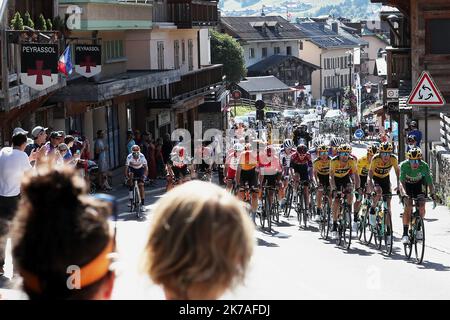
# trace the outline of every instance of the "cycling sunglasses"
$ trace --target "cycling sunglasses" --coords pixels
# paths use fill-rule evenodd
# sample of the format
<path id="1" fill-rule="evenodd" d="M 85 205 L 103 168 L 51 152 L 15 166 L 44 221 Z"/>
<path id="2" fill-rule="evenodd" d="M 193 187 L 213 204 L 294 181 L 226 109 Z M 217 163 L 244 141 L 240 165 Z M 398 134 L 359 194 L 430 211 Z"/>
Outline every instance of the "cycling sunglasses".
<path id="1" fill-rule="evenodd" d="M 328 155 L 328 152 L 320 152 L 319 155 L 322 156 Z"/>
<path id="2" fill-rule="evenodd" d="M 386 157 L 391 155 L 391 153 L 387 152 L 383 152 L 379 154 L 383 157 Z"/>
<path id="3" fill-rule="evenodd" d="M 346 152 L 342 152 L 338 154 L 341 156 L 350 156 L 350 153 Z"/>
<path id="4" fill-rule="evenodd" d="M 419 164 L 420 162 L 420 160 L 409 160 L 410 164 Z"/>

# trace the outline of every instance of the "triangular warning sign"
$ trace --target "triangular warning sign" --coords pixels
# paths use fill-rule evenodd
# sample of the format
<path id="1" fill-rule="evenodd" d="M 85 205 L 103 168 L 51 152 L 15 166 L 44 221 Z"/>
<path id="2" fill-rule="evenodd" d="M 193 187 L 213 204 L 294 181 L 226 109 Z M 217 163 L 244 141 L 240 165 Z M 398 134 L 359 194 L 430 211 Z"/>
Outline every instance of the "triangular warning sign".
<path id="1" fill-rule="evenodd" d="M 428 72 L 424 71 L 420 77 L 415 88 L 414 89 L 408 99 L 407 104 L 413 106 L 442 106 L 446 104 L 445 100 Z"/>

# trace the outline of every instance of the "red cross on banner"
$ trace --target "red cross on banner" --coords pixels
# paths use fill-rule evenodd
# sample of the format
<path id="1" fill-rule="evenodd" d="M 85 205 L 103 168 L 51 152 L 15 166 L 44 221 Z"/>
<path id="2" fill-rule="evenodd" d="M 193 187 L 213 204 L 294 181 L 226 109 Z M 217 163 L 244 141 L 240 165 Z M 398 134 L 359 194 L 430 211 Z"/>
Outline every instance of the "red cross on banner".
<path id="1" fill-rule="evenodd" d="M 91 73 L 91 67 L 95 67 L 97 66 L 95 62 L 93 60 L 92 62 L 91 56 L 87 55 L 85 58 L 85 61 L 80 64 L 80 67 L 86 67 L 86 73 Z"/>
<path id="2" fill-rule="evenodd" d="M 42 60 L 36 60 L 36 69 L 29 69 L 27 70 L 27 74 L 28 76 L 32 76 L 36 75 L 36 85 L 43 85 L 43 76 L 47 76 L 51 77 L 51 70 L 49 69 L 43 69 L 44 61 Z"/>

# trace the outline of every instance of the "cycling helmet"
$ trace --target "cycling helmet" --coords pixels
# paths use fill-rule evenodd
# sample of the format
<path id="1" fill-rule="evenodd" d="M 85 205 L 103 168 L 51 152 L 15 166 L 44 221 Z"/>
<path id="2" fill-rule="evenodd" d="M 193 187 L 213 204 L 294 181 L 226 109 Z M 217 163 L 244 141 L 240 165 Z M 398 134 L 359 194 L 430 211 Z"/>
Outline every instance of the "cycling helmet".
<path id="1" fill-rule="evenodd" d="M 367 151 L 368 154 L 373 155 L 377 153 L 378 151 L 378 147 L 375 145 L 370 145 L 372 146 L 368 146 Z"/>
<path id="2" fill-rule="evenodd" d="M 410 124 L 411 127 L 415 127 L 416 129 L 417 125 L 417 122 L 415 121 L 411 121 Z"/>
<path id="3" fill-rule="evenodd" d="M 389 153 L 393 152 L 393 146 L 392 144 L 388 142 L 383 142 L 385 143 L 382 143 L 379 149 L 379 152 L 384 153 Z"/>
<path id="4" fill-rule="evenodd" d="M 415 143 L 416 141 L 416 137 L 413 135 L 409 135 L 407 138 L 407 142 L 410 143 Z"/>
<path id="5" fill-rule="evenodd" d="M 333 137 L 330 142 L 331 147 L 336 147 L 340 145 L 340 142 L 338 137 Z"/>
<path id="6" fill-rule="evenodd" d="M 327 145 L 323 144 L 319 145 L 317 148 L 317 152 L 328 152 L 329 148 Z"/>
<path id="7" fill-rule="evenodd" d="M 283 144 L 283 148 L 287 149 L 295 147 L 294 146 L 294 144 L 292 139 L 286 139 Z"/>
<path id="8" fill-rule="evenodd" d="M 313 144 L 314 148 L 318 148 L 319 146 L 323 144 L 323 140 L 321 139 L 316 139 Z"/>
<path id="9" fill-rule="evenodd" d="M 297 146 L 297 152 L 300 154 L 306 154 L 308 150 L 307 146 L 303 144 L 301 144 Z"/>
<path id="10" fill-rule="evenodd" d="M 422 152 L 420 148 L 412 148 L 407 152 L 407 156 L 408 160 L 421 160 L 422 158 Z"/>
<path id="11" fill-rule="evenodd" d="M 352 152 L 352 147 L 348 144 L 342 144 L 338 147 L 338 151 L 339 153 L 343 152 L 350 153 Z"/>
<path id="12" fill-rule="evenodd" d="M 237 152 L 239 152 L 243 150 L 243 145 L 239 143 L 235 143 L 233 147 L 233 150 Z"/>

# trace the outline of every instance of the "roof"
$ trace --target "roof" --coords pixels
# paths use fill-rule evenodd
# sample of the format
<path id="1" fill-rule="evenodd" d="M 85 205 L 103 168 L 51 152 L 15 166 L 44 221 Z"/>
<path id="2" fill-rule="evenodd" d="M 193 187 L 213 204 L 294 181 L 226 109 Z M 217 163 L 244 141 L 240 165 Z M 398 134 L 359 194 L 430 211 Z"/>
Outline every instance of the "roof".
<path id="1" fill-rule="evenodd" d="M 305 37 L 305 35 L 285 19 L 280 16 L 264 16 L 262 17 L 222 17 L 220 18 L 222 26 L 226 31 L 239 40 L 249 41 L 268 40 L 300 39 Z"/>
<path id="2" fill-rule="evenodd" d="M 368 46 L 369 44 L 367 41 L 358 36 L 356 36 L 352 34 L 346 30 L 344 29 L 349 28 L 343 24 L 341 24 L 339 25 L 338 34 L 351 41 L 358 44 L 360 46 Z"/>
<path id="3" fill-rule="evenodd" d="M 285 55 L 273 55 L 271 56 L 258 62 L 258 63 L 251 65 L 248 69 L 249 74 L 253 74 L 264 73 L 270 68 L 274 66 L 280 65 L 282 63 L 287 60 L 292 59 L 297 61 L 316 70 L 321 68 L 320 67 L 320 66 L 315 65 L 298 58 L 293 56 Z"/>
<path id="4" fill-rule="evenodd" d="M 288 92 L 292 89 L 274 76 L 264 76 L 262 77 L 248 77 L 244 80 L 238 83 L 239 88 L 240 87 L 249 93 L 262 92 L 277 92 L 284 91 Z"/>
<path id="5" fill-rule="evenodd" d="M 302 32 L 315 44 L 320 47 L 325 48 L 339 48 L 358 47 L 360 44 L 352 40 L 348 37 L 345 37 L 340 34 L 336 33 L 330 29 L 328 29 L 326 25 L 322 23 L 312 22 L 304 22 L 295 25 Z"/>

